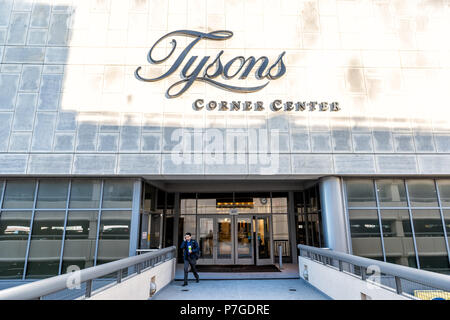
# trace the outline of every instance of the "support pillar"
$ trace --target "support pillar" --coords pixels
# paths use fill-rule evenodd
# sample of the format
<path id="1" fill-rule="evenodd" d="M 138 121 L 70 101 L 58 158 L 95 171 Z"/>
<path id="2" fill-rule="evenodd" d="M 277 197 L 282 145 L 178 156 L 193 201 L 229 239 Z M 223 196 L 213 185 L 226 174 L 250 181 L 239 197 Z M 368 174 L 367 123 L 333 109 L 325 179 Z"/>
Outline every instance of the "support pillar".
<path id="1" fill-rule="evenodd" d="M 139 227 L 140 219 L 141 197 L 142 187 L 142 180 L 137 180 L 134 182 L 133 193 L 132 210 L 130 232 L 130 239 L 129 256 L 136 256 L 136 251 L 138 247 L 138 243 L 140 239 L 140 231 Z"/>
<path id="2" fill-rule="evenodd" d="M 174 207 L 174 216 L 173 235 L 173 243 L 176 248 L 177 248 L 175 256 L 177 257 L 178 255 L 178 248 L 180 244 L 178 242 L 178 234 L 179 230 L 178 229 L 179 225 L 180 213 L 180 194 L 178 191 L 176 194 L 175 192 Z"/>
<path id="3" fill-rule="evenodd" d="M 342 187 L 340 178 L 336 177 L 326 177 L 321 179 L 319 184 L 320 192 L 323 234 L 326 247 L 339 252 L 349 253 L 349 250 L 347 242 L 347 232 L 345 211 L 344 207 Z"/>
<path id="4" fill-rule="evenodd" d="M 294 264 L 298 264 L 297 243 L 297 220 L 295 210 L 294 196 L 294 192 L 290 191 L 292 192 L 289 192 L 288 201 L 288 229 L 290 248 L 291 252 L 292 262 Z"/>

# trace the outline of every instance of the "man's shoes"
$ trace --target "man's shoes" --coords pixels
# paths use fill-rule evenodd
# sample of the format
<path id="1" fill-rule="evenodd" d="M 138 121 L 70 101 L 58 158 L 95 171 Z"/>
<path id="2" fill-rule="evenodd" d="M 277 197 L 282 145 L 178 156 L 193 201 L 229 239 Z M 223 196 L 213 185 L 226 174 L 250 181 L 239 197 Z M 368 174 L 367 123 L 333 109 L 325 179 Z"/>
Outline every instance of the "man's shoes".
<path id="1" fill-rule="evenodd" d="M 183 283 L 182 287 L 183 285 L 183 287 L 188 285 L 188 283 Z"/>
<path id="2" fill-rule="evenodd" d="M 196 281 L 196 283 L 199 283 L 199 278 L 197 278 Z"/>

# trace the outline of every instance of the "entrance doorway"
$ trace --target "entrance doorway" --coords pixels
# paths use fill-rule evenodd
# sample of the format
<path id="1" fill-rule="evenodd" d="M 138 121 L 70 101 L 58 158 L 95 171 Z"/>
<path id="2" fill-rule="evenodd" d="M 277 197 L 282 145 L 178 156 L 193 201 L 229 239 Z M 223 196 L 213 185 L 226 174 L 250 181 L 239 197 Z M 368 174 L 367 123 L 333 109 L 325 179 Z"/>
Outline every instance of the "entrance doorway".
<path id="1" fill-rule="evenodd" d="M 222 264 L 265 265 L 273 263 L 272 219 L 267 215 L 202 215 L 197 218 L 198 241 L 200 246 L 201 254 L 197 264 Z"/>

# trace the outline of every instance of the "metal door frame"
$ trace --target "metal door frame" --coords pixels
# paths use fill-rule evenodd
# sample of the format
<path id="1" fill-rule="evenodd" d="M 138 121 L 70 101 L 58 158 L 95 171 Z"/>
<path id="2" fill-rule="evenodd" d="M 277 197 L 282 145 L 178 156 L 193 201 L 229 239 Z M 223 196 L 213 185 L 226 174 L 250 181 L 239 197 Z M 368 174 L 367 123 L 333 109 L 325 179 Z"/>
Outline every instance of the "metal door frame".
<path id="1" fill-rule="evenodd" d="M 270 258 L 263 259 L 259 259 L 259 247 L 257 243 L 256 244 L 255 257 L 256 255 L 256 265 L 266 265 L 273 264 L 274 258 L 273 238 L 272 225 L 272 215 L 255 215 L 253 216 L 254 230 L 254 234 L 255 242 L 257 237 L 256 223 L 258 219 L 260 219 L 267 218 L 269 222 L 268 226 L 269 228 L 268 232 L 269 234 L 269 242 L 270 254 Z"/>
<path id="2" fill-rule="evenodd" d="M 213 256 L 212 258 L 204 259 L 201 254 L 199 258 L 196 262 L 200 265 L 211 265 L 216 264 L 215 261 L 217 256 L 216 247 L 217 237 L 216 232 L 217 234 L 216 218 L 215 220 L 216 215 L 212 215 L 204 214 L 206 215 L 201 214 L 203 215 L 197 215 L 196 217 L 196 221 L 197 239 L 196 239 L 200 247 L 200 220 L 203 218 L 213 219 Z"/>
<path id="3" fill-rule="evenodd" d="M 235 220 L 232 215 L 228 215 L 222 214 L 224 215 L 216 215 L 214 221 L 215 230 L 214 233 L 216 235 L 215 240 L 215 249 L 214 264 L 223 265 L 225 265 L 234 264 L 235 258 L 235 252 L 234 248 L 235 246 L 234 244 L 236 239 L 234 230 L 236 229 Z M 218 236 L 218 219 L 221 219 L 219 218 L 224 218 L 222 219 L 229 218 L 230 220 L 230 224 L 231 246 L 231 252 L 230 250 L 231 255 L 230 259 L 219 259 L 218 256 L 219 245 Z"/>
<path id="4" fill-rule="evenodd" d="M 253 233 L 254 227 L 254 220 L 253 215 L 233 215 L 234 225 L 234 263 L 236 264 L 249 265 L 253 265 L 254 263 L 255 256 L 254 243 L 254 231 Z M 251 258 L 243 258 L 239 259 L 238 252 L 238 238 L 237 221 L 239 218 L 246 219 L 250 219 L 251 237 L 250 247 L 251 251 Z"/>
<path id="5" fill-rule="evenodd" d="M 208 259 L 203 259 L 201 255 L 198 260 L 198 264 L 203 265 L 213 265 L 236 264 L 249 264 L 264 265 L 273 264 L 274 258 L 274 253 L 272 228 L 272 215 L 267 214 L 265 215 L 256 215 L 252 214 L 238 215 L 212 214 L 197 215 L 196 223 L 197 227 L 197 239 L 200 243 L 200 220 L 204 218 L 211 219 L 213 220 L 213 257 Z M 237 218 L 250 218 L 252 231 L 251 248 L 252 256 L 251 258 L 239 259 L 237 250 L 238 246 L 237 241 Z M 231 259 L 218 259 L 218 218 L 229 218 L 231 225 L 231 238 L 232 244 Z M 257 234 L 256 225 L 258 219 L 268 219 L 269 234 L 269 238 L 270 258 L 263 259 L 259 259 L 259 248 L 257 244 L 255 244 Z"/>

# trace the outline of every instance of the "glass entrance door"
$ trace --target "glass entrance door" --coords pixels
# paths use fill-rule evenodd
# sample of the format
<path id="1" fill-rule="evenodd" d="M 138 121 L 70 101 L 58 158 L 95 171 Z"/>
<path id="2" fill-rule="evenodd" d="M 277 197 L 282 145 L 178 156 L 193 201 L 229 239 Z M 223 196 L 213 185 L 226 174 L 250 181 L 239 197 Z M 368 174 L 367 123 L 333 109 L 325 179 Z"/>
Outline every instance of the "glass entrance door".
<path id="1" fill-rule="evenodd" d="M 273 257 L 271 227 L 271 216 L 256 216 L 254 220 L 255 226 L 256 252 L 256 265 L 265 265 L 273 263 Z"/>
<path id="2" fill-rule="evenodd" d="M 216 251 L 217 253 L 215 261 L 216 264 L 234 264 L 234 259 L 233 248 L 234 238 L 232 230 L 234 229 L 233 216 L 229 216 L 225 217 L 216 217 L 217 242 Z"/>
<path id="3" fill-rule="evenodd" d="M 236 241 L 235 242 L 235 264 L 254 264 L 254 250 L 252 221 L 252 217 L 247 217 L 235 216 L 235 230 L 236 234 L 235 237 Z"/>
<path id="4" fill-rule="evenodd" d="M 202 216 L 198 218 L 199 242 L 201 253 L 198 263 L 201 264 L 234 264 L 234 247 L 233 249 L 234 241 L 234 221 L 232 216 Z"/>
<path id="5" fill-rule="evenodd" d="M 198 225 L 197 230 L 199 230 L 199 235 L 198 242 L 200 247 L 201 253 L 199 258 L 198 263 L 203 264 L 214 264 L 214 260 L 216 255 L 215 253 L 216 243 L 215 245 L 216 240 L 216 236 L 215 217 L 202 217 L 198 218 Z"/>
<path id="6" fill-rule="evenodd" d="M 244 216 L 224 215 L 207 215 L 198 217 L 197 223 L 198 237 L 201 253 L 198 264 L 254 264 L 261 265 L 273 263 L 272 237 L 271 234 L 271 220 L 270 216 L 252 216 L 248 215 Z"/>

